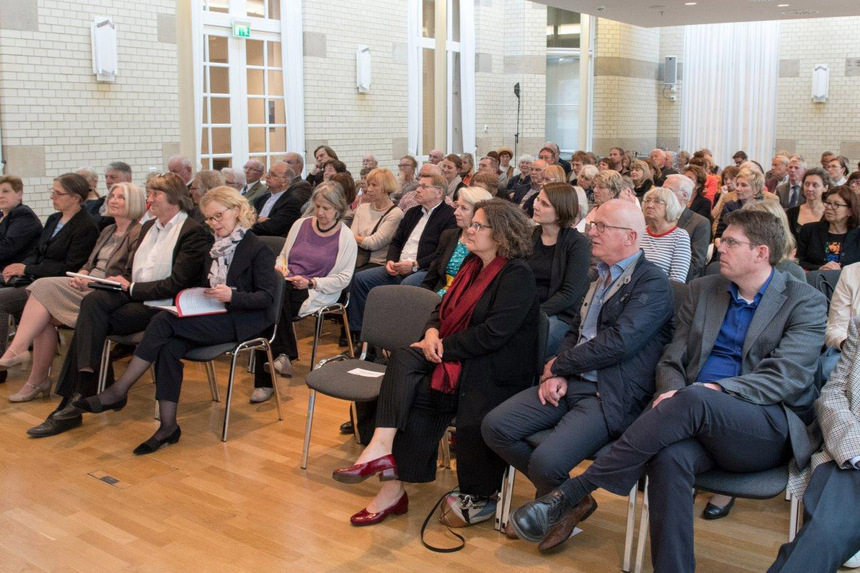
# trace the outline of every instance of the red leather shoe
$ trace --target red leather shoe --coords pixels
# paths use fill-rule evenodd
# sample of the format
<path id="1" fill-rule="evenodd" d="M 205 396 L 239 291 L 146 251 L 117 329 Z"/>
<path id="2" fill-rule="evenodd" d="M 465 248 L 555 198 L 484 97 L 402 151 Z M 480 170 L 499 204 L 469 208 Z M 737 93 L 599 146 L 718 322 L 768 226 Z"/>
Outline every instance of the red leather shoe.
<path id="1" fill-rule="evenodd" d="M 398 480 L 396 463 L 392 453 L 362 464 L 357 464 L 347 468 L 335 470 L 332 475 L 333 479 L 342 483 L 352 484 L 359 483 L 379 473 L 381 481 Z"/>
<path id="2" fill-rule="evenodd" d="M 402 496 L 391 506 L 377 513 L 369 513 L 366 508 L 351 516 L 350 523 L 354 526 L 366 526 L 378 524 L 386 519 L 390 515 L 402 515 L 408 512 L 408 497 L 405 491 Z"/>

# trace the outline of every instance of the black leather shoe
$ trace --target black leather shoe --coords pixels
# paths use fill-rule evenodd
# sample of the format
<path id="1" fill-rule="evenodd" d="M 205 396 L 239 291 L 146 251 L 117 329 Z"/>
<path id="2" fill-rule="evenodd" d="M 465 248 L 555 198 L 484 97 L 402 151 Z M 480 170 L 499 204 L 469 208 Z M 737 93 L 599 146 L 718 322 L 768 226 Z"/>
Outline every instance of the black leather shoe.
<path id="1" fill-rule="evenodd" d="M 704 519 L 713 520 L 720 519 L 729 515 L 730 511 L 734 504 L 736 498 L 732 497 L 730 501 L 723 507 L 717 506 L 709 502 L 703 512 L 702 516 Z"/>
<path id="2" fill-rule="evenodd" d="M 517 535 L 522 539 L 533 542 L 538 542 L 543 540 L 552 527 L 563 519 L 567 513 L 575 510 L 567 504 L 567 498 L 558 488 L 550 493 L 524 505 L 515 511 L 510 520 Z"/>
<path id="3" fill-rule="evenodd" d="M 133 455 L 145 455 L 153 453 L 166 444 L 174 444 L 179 441 L 181 434 L 181 429 L 177 426 L 176 430 L 169 436 L 161 440 L 154 437 L 154 436 L 133 450 Z"/>
<path id="4" fill-rule="evenodd" d="M 102 405 L 97 395 L 89 397 L 73 401 L 71 404 L 74 408 L 84 412 L 95 413 L 101 413 L 108 410 L 120 411 L 127 405 L 127 396 L 113 403 Z"/>
<path id="5" fill-rule="evenodd" d="M 354 432 L 354 425 L 352 421 L 347 421 L 340 426 L 340 433 L 344 435 L 352 435 Z"/>
<path id="6" fill-rule="evenodd" d="M 78 414 L 77 416 L 64 419 L 56 419 L 53 412 L 44 422 L 34 427 L 27 430 L 27 434 L 34 438 L 39 438 L 57 435 L 82 425 L 82 415 Z"/>
<path id="7" fill-rule="evenodd" d="M 9 372 L 5 370 L 1 370 L 3 371 L 0 371 L 0 384 L 5 383 L 7 379 L 8 373 Z"/>

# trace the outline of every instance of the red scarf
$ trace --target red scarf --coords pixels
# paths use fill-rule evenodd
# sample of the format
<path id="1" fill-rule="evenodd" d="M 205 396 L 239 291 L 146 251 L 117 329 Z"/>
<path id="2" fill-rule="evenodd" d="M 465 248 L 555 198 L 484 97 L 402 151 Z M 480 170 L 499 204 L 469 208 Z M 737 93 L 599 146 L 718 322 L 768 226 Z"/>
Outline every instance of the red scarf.
<path id="1" fill-rule="evenodd" d="M 440 338 L 443 339 L 466 329 L 469 325 L 474 308 L 486 289 L 509 260 L 504 257 L 498 256 L 489 264 L 484 267 L 480 258 L 476 256 L 468 259 L 459 270 L 442 301 L 440 309 Z M 453 394 L 457 389 L 462 365 L 460 361 L 443 362 L 436 366 L 431 379 L 431 388 L 446 394 Z"/>

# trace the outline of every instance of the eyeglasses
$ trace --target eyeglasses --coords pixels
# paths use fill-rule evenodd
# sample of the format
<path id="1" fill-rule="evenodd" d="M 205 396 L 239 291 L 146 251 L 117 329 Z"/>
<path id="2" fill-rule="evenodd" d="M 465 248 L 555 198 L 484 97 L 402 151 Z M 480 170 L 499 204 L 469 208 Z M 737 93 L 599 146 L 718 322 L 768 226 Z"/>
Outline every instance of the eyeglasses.
<path id="1" fill-rule="evenodd" d="M 68 196 L 71 194 L 67 193 L 59 193 L 52 190 L 51 189 L 50 196 L 52 198 L 54 198 Z"/>
<path id="2" fill-rule="evenodd" d="M 407 169 L 411 167 L 412 167 L 412 165 L 407 163 L 408 164 L 399 164 L 398 167 L 400 169 Z"/>
<path id="3" fill-rule="evenodd" d="M 642 201 L 643 204 L 653 204 L 666 205 L 666 202 L 660 199 L 656 198 L 647 198 Z"/>
<path id="4" fill-rule="evenodd" d="M 224 213 L 229 210 L 229 208 L 218 212 L 212 216 L 210 217 L 206 217 L 205 220 L 206 223 L 216 222 L 216 223 L 221 221 L 223 217 Z"/>
<path id="5" fill-rule="evenodd" d="M 541 160 L 548 161 L 552 159 L 552 156 L 544 155 L 540 155 L 539 158 Z"/>
<path id="6" fill-rule="evenodd" d="M 248 166 L 244 166 L 246 167 L 243 167 L 243 171 L 248 171 L 263 172 L 263 169 Z"/>
<path id="7" fill-rule="evenodd" d="M 482 230 L 483 229 L 492 229 L 493 227 L 476 222 L 474 222 L 469 225 L 469 229 L 474 230 L 472 231 L 478 232 Z"/>
<path id="8" fill-rule="evenodd" d="M 848 207 L 848 205 L 847 204 L 837 203 L 830 201 L 824 201 L 825 208 L 829 207 L 835 209 L 837 209 L 843 207 Z"/>
<path id="9" fill-rule="evenodd" d="M 744 241 L 740 241 L 735 239 L 731 237 L 723 237 L 720 244 L 725 244 L 728 248 L 732 249 L 742 244 L 753 246 L 758 246 L 752 242 Z"/>
<path id="10" fill-rule="evenodd" d="M 585 227 L 586 233 L 589 233 L 592 229 L 596 229 L 598 234 L 603 234 L 607 229 L 632 230 L 632 228 L 626 227 L 608 225 L 604 223 L 600 222 L 592 222 L 586 224 Z"/>
<path id="11" fill-rule="evenodd" d="M 279 179 L 283 179 L 285 177 L 282 175 L 280 175 L 276 173 L 270 169 L 266 174 L 267 177 L 271 177 Z"/>

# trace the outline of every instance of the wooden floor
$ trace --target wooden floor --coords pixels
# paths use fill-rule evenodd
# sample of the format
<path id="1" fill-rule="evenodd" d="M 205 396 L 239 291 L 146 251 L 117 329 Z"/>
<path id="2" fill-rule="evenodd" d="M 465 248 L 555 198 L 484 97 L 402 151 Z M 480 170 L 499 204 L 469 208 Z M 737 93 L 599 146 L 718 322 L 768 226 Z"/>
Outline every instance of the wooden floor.
<path id="1" fill-rule="evenodd" d="M 456 484 L 451 471 L 441 469 L 436 483 L 409 487 L 410 513 L 373 527 L 353 528 L 347 520 L 376 490 L 377 482 L 351 486 L 332 481 L 331 470 L 352 463 L 361 448 L 337 430 L 348 414 L 346 403 L 326 397 L 318 398 L 308 471 L 299 469 L 308 393 L 303 381 L 310 349 L 303 344 L 295 378 L 281 381 L 285 420 L 278 423 L 273 401 L 259 406 L 247 403 L 253 385 L 249 374 L 242 369 L 233 404 L 229 442 L 220 442 L 223 403 L 211 403 L 203 365 L 188 363 L 178 418 L 183 431 L 181 442 L 149 456 L 134 457 L 131 449 L 151 435 L 157 424 L 153 419 L 153 385 L 146 375 L 133 390 L 125 410 L 86 418 L 82 427 L 56 437 L 34 440 L 24 430 L 41 422 L 55 406 L 55 398 L 14 405 L 5 398 L 19 389 L 27 374 L 20 368 L 11 370 L 8 382 L 0 387 L 0 570 L 148 571 L 375 570 L 438 570 L 441 566 L 466 571 L 536 570 L 611 571 L 620 569 L 627 499 L 598 492 L 599 509 L 584 525 L 584 532 L 551 555 L 540 555 L 535 545 L 503 538 L 488 521 L 463 531 L 468 543 L 462 552 L 446 555 L 431 553 L 422 546 L 418 536 L 421 522 L 437 498 Z M 738 501 L 729 518 L 713 523 L 696 518 L 698 571 L 764 571 L 775 557 L 788 529 L 788 502 L 776 499 L 768 501 Z M 534 490 L 524 477 L 518 475 L 514 507 L 533 497 Z M 337 354 L 336 327 L 328 324 L 322 356 Z M 225 359 L 217 364 L 218 379 L 224 395 L 229 364 Z M 430 538 L 437 544 L 447 543 L 438 524 Z M 300 337 L 310 334 L 310 324 L 300 324 Z M 699 514 L 705 501 L 700 497 L 695 511 Z"/>

